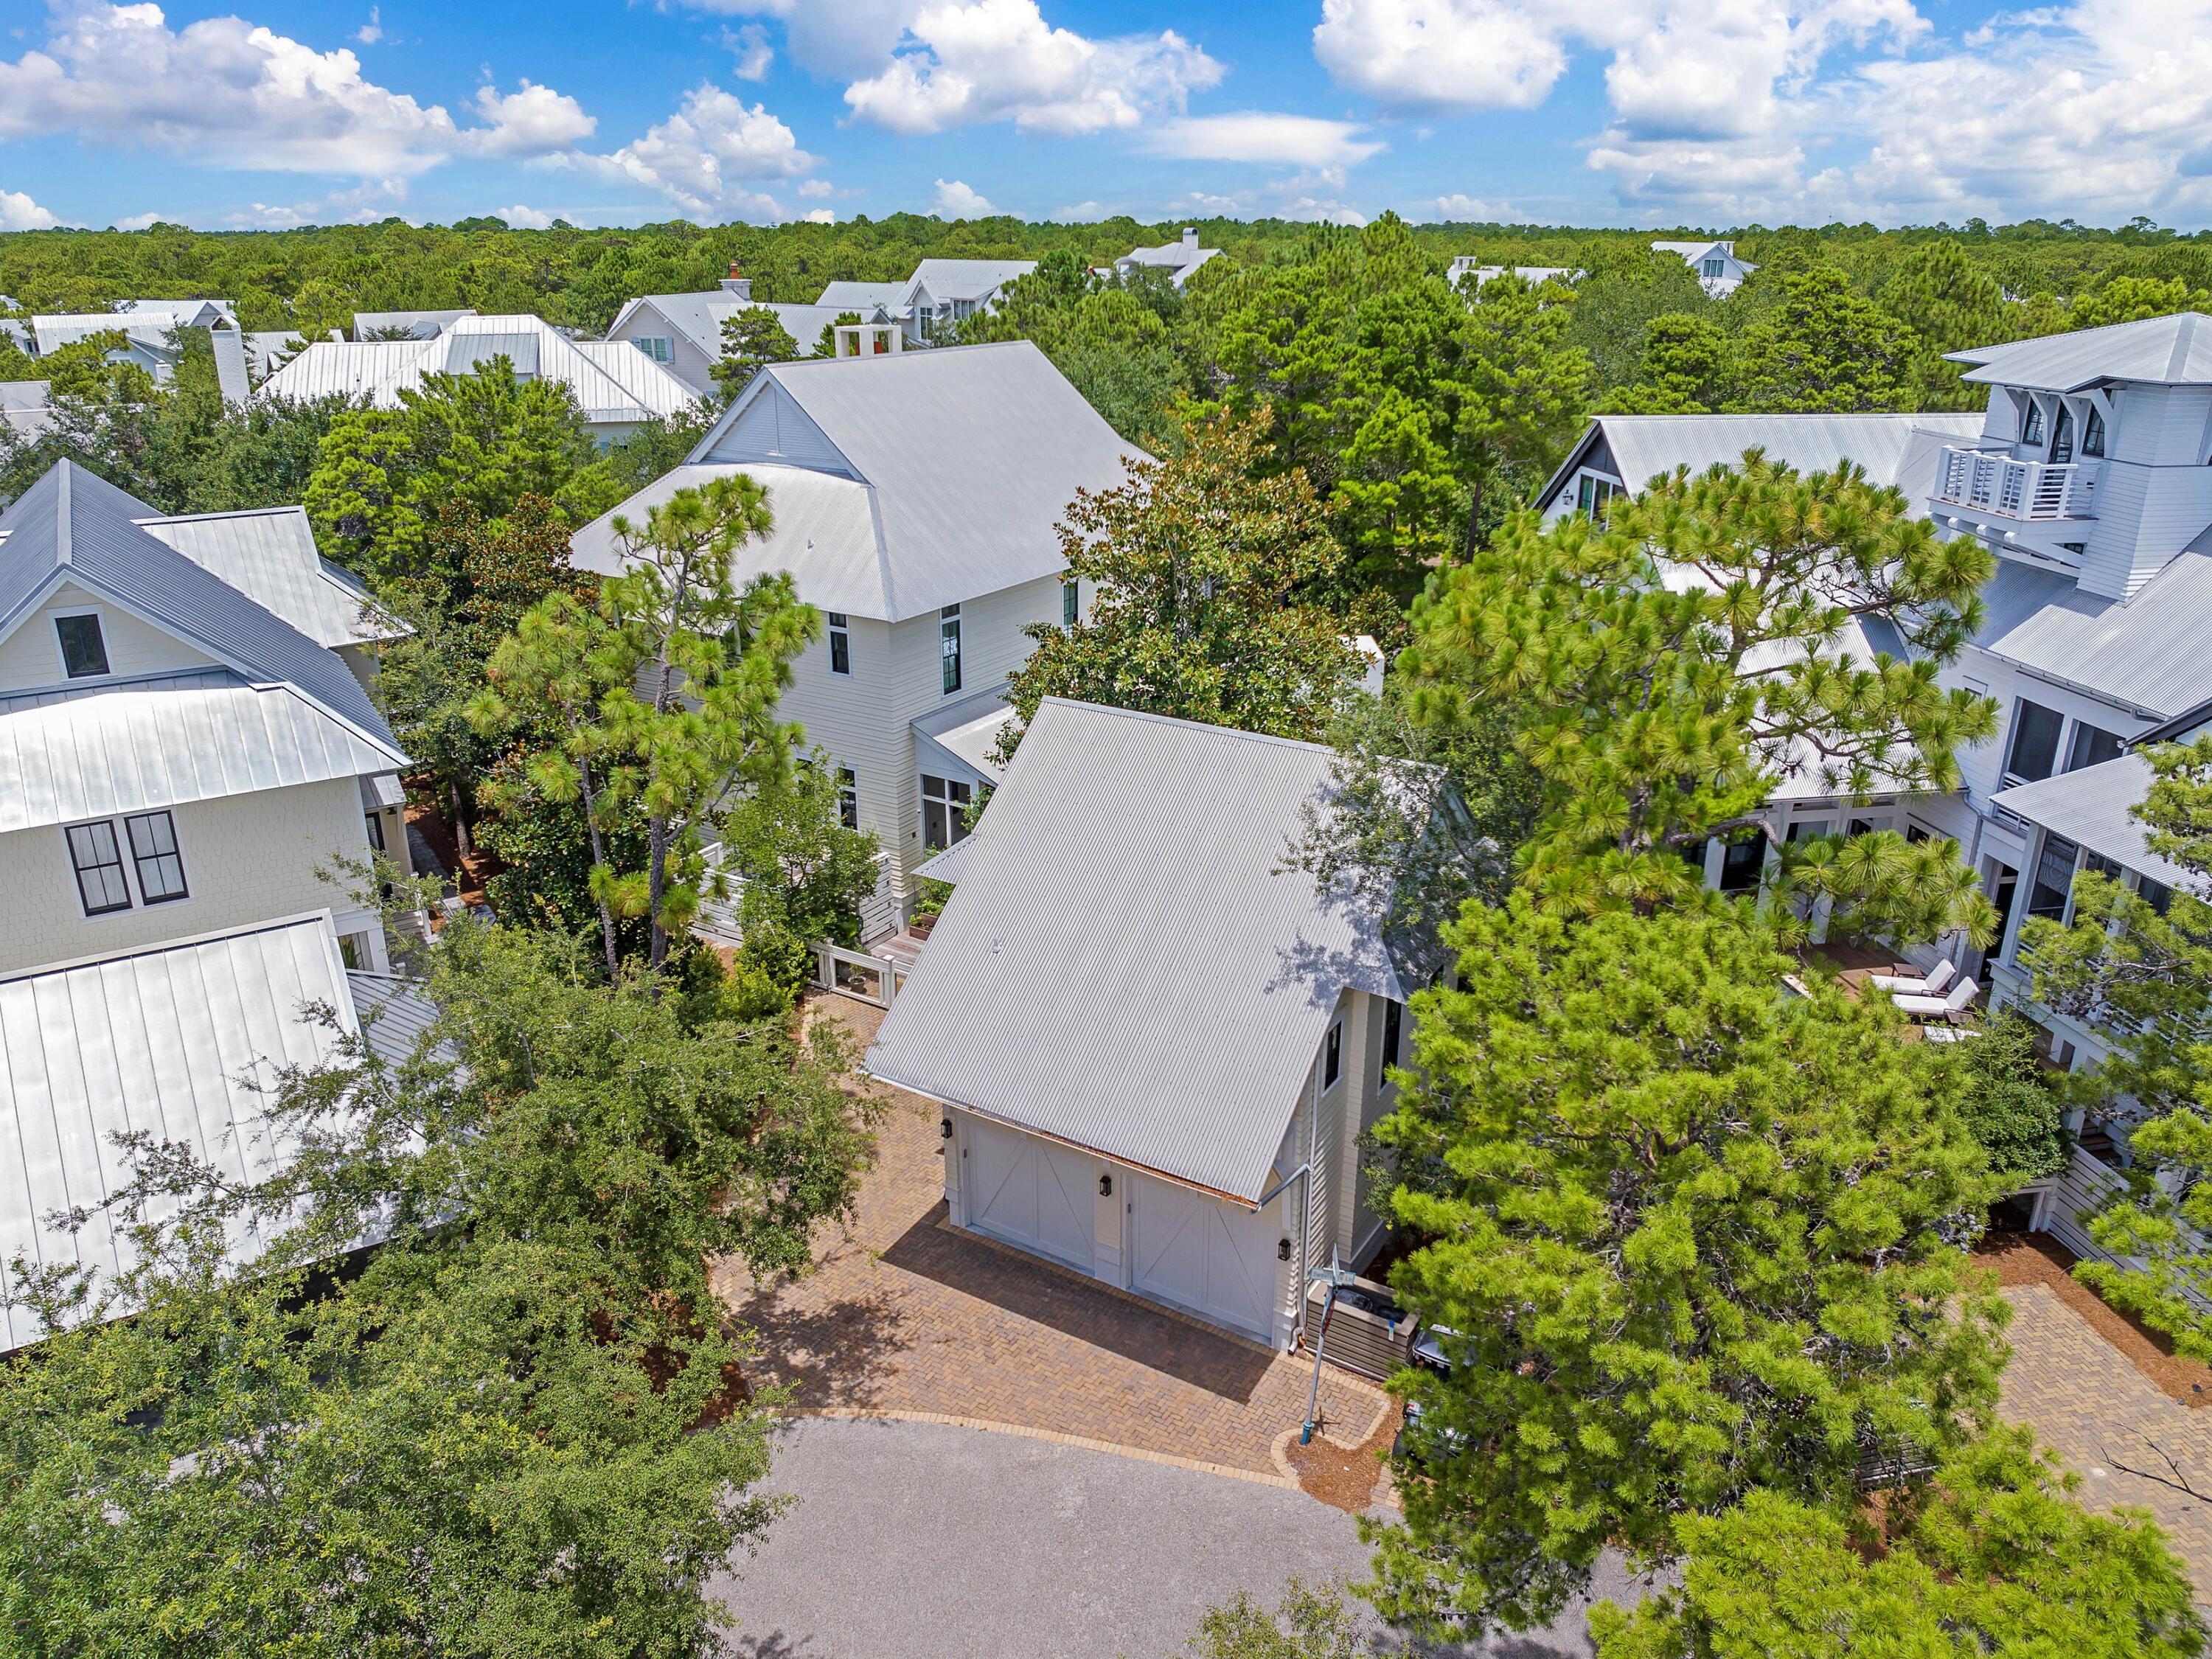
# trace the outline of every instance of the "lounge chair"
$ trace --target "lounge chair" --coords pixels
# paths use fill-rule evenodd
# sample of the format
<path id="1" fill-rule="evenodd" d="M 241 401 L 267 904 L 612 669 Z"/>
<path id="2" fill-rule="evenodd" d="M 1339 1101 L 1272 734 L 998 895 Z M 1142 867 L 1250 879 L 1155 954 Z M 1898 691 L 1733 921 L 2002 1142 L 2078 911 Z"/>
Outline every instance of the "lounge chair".
<path id="1" fill-rule="evenodd" d="M 1893 997 L 1894 1005 L 1901 1010 L 1919 1018 L 1954 1020 L 1974 1001 L 1979 992 L 1979 985 L 1971 977 L 1960 981 L 1945 997 L 1900 994 Z"/>
<path id="2" fill-rule="evenodd" d="M 1869 975 L 1868 982 L 1878 989 L 1900 995 L 1941 996 L 1950 984 L 1956 972 L 1953 963 L 1946 958 L 1923 977 L 1903 974 L 1877 974 Z"/>

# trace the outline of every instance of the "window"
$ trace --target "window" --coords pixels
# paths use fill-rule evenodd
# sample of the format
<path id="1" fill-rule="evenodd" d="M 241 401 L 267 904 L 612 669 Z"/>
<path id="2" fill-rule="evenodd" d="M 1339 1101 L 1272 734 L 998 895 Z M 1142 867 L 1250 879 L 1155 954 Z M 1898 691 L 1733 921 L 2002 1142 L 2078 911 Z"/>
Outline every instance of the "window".
<path id="1" fill-rule="evenodd" d="M 371 811 L 364 814 L 367 841 L 374 853 L 382 854 L 387 851 L 381 812 Z"/>
<path id="2" fill-rule="evenodd" d="M 1395 1000 L 1385 1001 L 1377 1081 L 1377 1087 L 1387 1086 L 1389 1069 L 1399 1062 L 1402 1028 L 1403 1006 Z"/>
<path id="3" fill-rule="evenodd" d="M 1579 477 L 1577 499 L 1577 510 L 1594 516 L 1600 514 L 1613 498 L 1623 492 L 1622 487 L 1610 479 L 1583 472 Z"/>
<path id="4" fill-rule="evenodd" d="M 846 613 L 829 612 L 827 618 L 830 668 L 833 674 L 849 676 L 851 672 L 849 618 Z"/>
<path id="5" fill-rule="evenodd" d="M 1062 623 L 1064 629 L 1072 630 L 1077 626 L 1079 614 L 1079 581 L 1072 579 L 1064 581 L 1061 585 L 1062 611 Z"/>
<path id="6" fill-rule="evenodd" d="M 632 342 L 642 353 L 657 362 L 665 363 L 672 361 L 672 338 L 669 337 L 642 337 Z"/>
<path id="7" fill-rule="evenodd" d="M 941 608 L 940 616 L 942 693 L 950 694 L 962 689 L 960 606 L 957 604 Z"/>
<path id="8" fill-rule="evenodd" d="M 1342 1025 L 1340 1020 L 1329 1027 L 1325 1045 L 1323 1089 L 1334 1086 L 1340 1076 Z"/>
<path id="9" fill-rule="evenodd" d="M 2044 417 L 2041 404 L 2031 398 L 2024 413 L 2021 440 L 2023 444 L 2037 444 L 2042 441 L 2044 435 Z"/>
<path id="10" fill-rule="evenodd" d="M 343 964 L 349 972 L 373 972 L 373 959 L 369 948 L 368 935 L 354 933 L 340 936 L 338 940 Z"/>
<path id="11" fill-rule="evenodd" d="M 85 915 L 93 916 L 130 908 L 131 903 L 113 824 L 105 821 L 69 827 L 65 834 Z"/>
<path id="12" fill-rule="evenodd" d="M 1826 836 L 1830 831 L 1829 823 L 1825 820 L 1802 820 L 1792 823 L 1789 827 L 1786 838 L 1787 842 L 1794 844 L 1801 841 Z"/>
<path id="13" fill-rule="evenodd" d="M 2094 872 L 2116 880 L 2124 880 L 2124 868 L 2115 860 L 2093 851 L 2084 851 L 2081 860 L 2081 867 L 2084 872 Z"/>
<path id="14" fill-rule="evenodd" d="M 933 851 L 957 843 L 969 834 L 965 812 L 972 799 L 972 786 L 962 781 L 921 775 L 924 848 Z"/>
<path id="15" fill-rule="evenodd" d="M 2004 775 L 2008 781 L 2034 781 L 2051 776 L 2054 771 L 2063 720 L 2058 712 L 2023 699 L 2015 702 L 2012 738 Z"/>
<path id="16" fill-rule="evenodd" d="M 2056 464 L 2067 464 L 2072 462 L 2074 453 L 2073 422 L 2069 409 L 2063 403 L 2058 407 L 2055 419 L 2050 459 Z"/>
<path id="17" fill-rule="evenodd" d="M 1853 837 L 1875 833 L 1879 826 L 1870 819 L 1853 817 L 1849 822 L 1847 835 Z"/>
<path id="18" fill-rule="evenodd" d="M 2118 758 L 2123 750 L 2122 739 L 2116 735 L 2083 723 L 2076 723 L 2065 769 L 2069 772 Z"/>
<path id="19" fill-rule="evenodd" d="M 1910 844 L 1917 844 L 1927 842 L 1934 838 L 1932 832 L 1918 822 L 1908 819 L 1904 832 L 1905 840 Z"/>
<path id="20" fill-rule="evenodd" d="M 163 811 L 128 817 L 125 822 L 143 902 L 149 906 L 186 898 L 188 894 L 172 815 Z"/>
<path id="21" fill-rule="evenodd" d="M 64 673 L 70 678 L 103 676 L 110 672 L 100 616 L 94 612 L 57 616 L 54 620 Z"/>
<path id="22" fill-rule="evenodd" d="M 2081 852 L 2078 844 L 2061 836 L 2046 835 L 2043 848 L 2038 859 L 2029 898 L 2028 911 L 2029 915 L 2062 921 L 2067 908 L 2075 864 Z"/>
<path id="23" fill-rule="evenodd" d="M 1725 268 L 1723 260 L 1717 256 L 1704 260 L 1702 265 L 1702 275 L 1707 278 L 1718 278 L 1723 276 Z"/>
<path id="24" fill-rule="evenodd" d="M 2168 914 L 2172 896 L 2172 889 L 2168 885 L 2144 878 L 2139 881 L 2137 890 L 2139 895 L 2158 915 L 2164 916 Z"/>
<path id="25" fill-rule="evenodd" d="M 857 793 L 856 775 L 852 768 L 840 767 L 837 774 L 839 787 L 839 815 L 841 823 L 848 830 L 858 830 Z"/>
<path id="26" fill-rule="evenodd" d="M 2081 444 L 2081 453 L 2086 457 L 2103 457 L 2106 453 L 2106 428 L 2101 410 L 2092 405 L 2085 420 Z"/>
<path id="27" fill-rule="evenodd" d="M 1725 844 L 1719 884 L 1720 891 L 1734 893 L 1753 890 L 1759 885 L 1765 857 L 1766 843 L 1764 835 L 1756 835 Z"/>

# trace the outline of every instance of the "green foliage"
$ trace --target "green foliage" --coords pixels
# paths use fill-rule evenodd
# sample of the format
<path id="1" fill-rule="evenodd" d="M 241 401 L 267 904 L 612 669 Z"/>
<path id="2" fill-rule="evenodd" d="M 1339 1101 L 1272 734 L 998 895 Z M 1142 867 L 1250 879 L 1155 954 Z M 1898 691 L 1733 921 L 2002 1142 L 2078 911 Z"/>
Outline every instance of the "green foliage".
<path id="1" fill-rule="evenodd" d="M 1286 1587 L 1279 1608 L 1272 1613 L 1255 1603 L 1248 1593 L 1239 1590 L 1226 1602 L 1209 1607 L 1200 1618 L 1199 1630 L 1184 1650 L 1194 1659 L 1364 1659 L 1378 1651 L 1362 1632 L 1357 1619 L 1340 1592 L 1328 1588 L 1316 1589 L 1294 1577 Z"/>
<path id="2" fill-rule="evenodd" d="M 738 310 L 724 319 L 720 330 L 720 355 L 712 371 L 722 402 L 733 402 L 760 368 L 770 364 L 793 361 L 799 356 L 799 347 L 774 312 L 762 306 Z"/>
<path id="3" fill-rule="evenodd" d="M 139 1174 L 118 1210 L 146 1253 L 89 1310 L 143 1310 L 132 1320 L 82 1324 L 0 1364 L 0 1622 L 9 1650 L 36 1654 L 568 1655 L 681 1659 L 714 1650 L 723 1613 L 709 1592 L 732 1547 L 758 1534 L 781 1506 L 750 1490 L 766 1472 L 772 1395 L 750 1397 L 744 1343 L 713 1316 L 708 1261 L 732 1253 L 764 1273 L 802 1266 L 811 1227 L 848 1210 L 870 1144 L 864 1106 L 837 1086 L 840 1055 L 799 1047 L 781 1024 L 683 1025 L 678 1004 L 633 981 L 594 987 L 557 940 L 461 926 L 428 953 L 438 1026 L 410 1060 L 392 1066 L 349 1039 L 326 1068 L 283 1073 L 260 1104 L 299 1160 L 284 1174 L 242 1187 L 185 1147 L 131 1140 Z M 32 1299 L 53 1314 L 91 1289 L 76 1273 L 33 1274 Z M 269 1249 L 251 1275 L 222 1268 L 224 1236 L 252 1224 Z M 308 1271 L 374 1231 L 388 1242 L 343 1273 Z"/>
<path id="4" fill-rule="evenodd" d="M 1841 1654 L 1919 1656 L 1928 1659 L 1980 1659 L 1983 1655 L 2066 1655 L 2076 1659 L 2188 1659 L 2203 1650 L 2203 1632 L 2186 1574 L 2158 1528 L 2139 1511 L 2091 1516 L 2070 1495 L 2078 1485 L 2023 1429 L 2004 1428 L 1955 1452 L 1876 1553 L 1864 1547 L 1837 1515 L 1774 1492 L 1753 1492 L 1737 1507 L 1717 1515 L 1683 1515 L 1675 1524 L 1685 1580 L 1627 1612 L 1602 1602 L 1590 1614 L 1597 1659 L 1817 1659 Z"/>
<path id="5" fill-rule="evenodd" d="M 487 689 L 470 705 L 469 718 L 480 732 L 525 728 L 538 735 L 520 774 L 539 798 L 581 803 L 592 863 L 590 883 L 609 974 L 619 973 L 618 917 L 641 918 L 648 930 L 647 967 L 658 969 L 690 921 L 708 884 L 707 839 L 744 795 L 787 784 L 801 732 L 776 718 L 776 702 L 790 678 L 790 661 L 822 628 L 818 612 L 799 601 L 788 572 L 756 578 L 740 590 L 731 574 L 737 549 L 769 533 L 774 521 L 766 489 L 743 474 L 678 490 L 639 525 L 615 520 L 625 574 L 603 580 L 593 605 L 559 592 L 529 610 L 486 665 Z M 643 830 L 642 865 L 617 863 L 615 830 L 628 818 Z"/>
<path id="6" fill-rule="evenodd" d="M 1825 265 L 1778 262 L 1754 274 L 1752 303 L 1765 302 L 1762 315 L 1744 330 L 1738 349 L 1738 406 L 1750 410 L 1844 412 L 1911 409 L 1911 340 L 1904 325 L 1870 300 L 1853 291 L 1843 272 Z"/>
<path id="7" fill-rule="evenodd" d="M 1919 409 L 1981 408 L 1987 391 L 1965 384 L 1960 366 L 1944 362 L 1942 354 L 2016 337 L 2001 283 L 1988 270 L 1974 263 L 1957 240 L 1948 238 L 1912 252 L 1881 294 L 1882 305 L 1918 337 L 1919 344 L 1911 370 Z"/>
<path id="8" fill-rule="evenodd" d="M 1737 374 L 1735 343 L 1718 325 L 1703 315 L 1672 312 L 1652 318 L 1644 331 L 1644 349 L 1636 383 L 1614 394 L 1611 401 L 1622 413 L 1686 414 L 1715 412 L 1725 407 L 1733 397 Z M 1632 489 L 1642 481 L 1630 480 Z"/>
<path id="9" fill-rule="evenodd" d="M 1068 574 L 1090 597 L 1087 615 L 1073 628 L 1031 624 L 1036 651 L 1009 678 L 1009 701 L 1024 723 L 1050 695 L 1291 737 L 1317 738 L 1364 665 L 1333 617 L 1302 597 L 1335 577 L 1341 558 L 1313 491 L 1301 473 L 1255 477 L 1255 463 L 1269 429 L 1264 418 L 1243 422 L 1224 420 L 1194 427 L 1186 446 L 1164 461 L 1133 463 L 1127 483 L 1076 500 L 1059 528 Z"/>
<path id="10" fill-rule="evenodd" d="M 2038 1028 L 2014 1008 L 1995 1011 L 1977 1029 L 1972 1041 L 1950 1045 L 1953 1058 L 1966 1078 L 1959 1107 L 1962 1119 L 1987 1158 L 1990 1169 L 2014 1189 L 2066 1169 L 2070 1155 L 2070 1139 L 2064 1128 L 2065 1103 L 2045 1072 L 2037 1050 Z"/>
<path id="11" fill-rule="evenodd" d="M 1927 1047 L 1899 1042 L 1896 1015 L 1822 984 L 1802 1000 L 1782 988 L 1795 963 L 1735 916 L 1667 911 L 1566 920 L 1516 893 L 1500 908 L 1472 906 L 1447 933 L 1460 982 L 1416 995 L 1418 1063 L 1375 1138 L 1396 1172 L 1389 1212 L 1419 1245 L 1391 1273 L 1401 1298 L 1444 1338 L 1450 1374 L 1401 1376 L 1424 1408 L 1403 1480 L 1404 1522 L 1375 1528 L 1379 1608 L 1433 1627 L 1528 1627 L 1555 1616 L 1608 1546 L 1648 1565 L 1675 1555 L 1674 1517 L 1730 1504 L 1759 1487 L 1823 1505 L 1853 1502 L 1863 1443 L 1950 1450 L 1993 1408 L 2005 1307 L 1953 1244 L 1996 1189 L 1956 1112 L 1957 1080 Z"/>
<path id="12" fill-rule="evenodd" d="M 2166 896 L 2125 887 L 2112 877 L 2087 868 L 2075 879 L 2073 925 L 2033 917 L 2023 924 L 2019 954 L 2033 969 L 2036 1000 L 2100 1030 L 2111 1051 L 2096 1071 L 2074 1078 L 2078 1103 L 2097 1116 L 2126 1126 L 2134 1163 L 2127 1194 L 2087 1220 L 2091 1237 L 2113 1254 L 2141 1261 L 2141 1267 L 2084 1261 L 2075 1272 L 2108 1299 L 2172 1336 L 2179 1352 L 2212 1360 L 2212 1320 L 2202 1300 L 2212 1270 L 2212 735 L 2185 744 L 2162 744 L 2148 751 L 2154 781 L 2135 814 L 2146 826 L 2149 849 L 2189 873 Z"/>
<path id="13" fill-rule="evenodd" d="M 2151 276 L 2119 276 L 2076 299 L 2065 313 L 2064 326 L 2070 329 L 2097 327 L 2162 316 L 2189 310 L 2203 311 L 2212 305 L 2212 293 L 2178 276 L 2162 280 Z"/>
<path id="14" fill-rule="evenodd" d="M 1717 310 L 1688 263 L 1679 257 L 1640 245 L 1613 251 L 1591 263 L 1586 276 L 1575 284 L 1576 300 L 1569 339 L 1589 356 L 1597 387 L 1620 388 L 1644 378 L 1643 367 L 1650 349 L 1650 329 L 1662 317 L 1688 315 L 1702 318 Z"/>
<path id="15" fill-rule="evenodd" d="M 1525 512 L 1510 520 L 1488 550 L 1435 576 L 1413 612 L 1414 642 L 1400 665 L 1413 681 L 1413 718 L 1440 728 L 1480 718 L 1490 703 L 1517 709 L 1519 750 L 1542 781 L 1545 814 L 1523 854 L 1526 879 L 1551 907 L 1584 912 L 1613 905 L 1702 902 L 1702 884 L 1682 852 L 1753 818 L 1784 778 L 1808 778 L 1838 797 L 1955 786 L 1957 750 L 1992 732 L 1994 704 L 1936 681 L 1975 625 L 1991 556 L 1969 538 L 1942 542 L 1895 489 L 1874 487 L 1855 469 L 1802 477 L 1748 451 L 1739 468 L 1668 477 L 1610 510 L 1602 526 L 1573 514 L 1547 529 Z M 1818 898 L 1831 901 L 1842 926 L 1902 939 L 1989 927 L 1992 917 L 1950 842 L 1911 844 L 1889 833 L 1793 842 L 1766 898 L 1778 920 L 1798 920 Z M 1887 617 L 1915 647 L 1911 660 L 1856 659 L 1838 644 L 1853 616 Z"/>

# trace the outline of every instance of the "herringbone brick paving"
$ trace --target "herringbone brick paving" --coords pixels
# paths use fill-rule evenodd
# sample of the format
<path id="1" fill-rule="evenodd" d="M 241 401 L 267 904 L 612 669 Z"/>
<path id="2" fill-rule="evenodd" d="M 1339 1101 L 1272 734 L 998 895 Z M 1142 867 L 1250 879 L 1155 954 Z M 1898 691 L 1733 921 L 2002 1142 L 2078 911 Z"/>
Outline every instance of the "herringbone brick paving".
<path id="1" fill-rule="evenodd" d="M 2015 1311 L 2008 1335 L 2014 1352 L 2003 1376 L 2001 1413 L 2009 1419 L 2027 1424 L 2084 1478 L 2078 1494 L 2087 1506 L 2100 1511 L 2125 1505 L 2150 1510 L 2190 1570 L 2200 1603 L 2212 1604 L 2212 1411 L 2192 1411 L 2174 1401 L 2144 1376 L 2046 1285 L 2014 1285 L 2002 1291 Z"/>
<path id="2" fill-rule="evenodd" d="M 795 1408 L 927 1412 L 1030 1427 L 1261 1473 L 1273 1473 L 1273 1440 L 1303 1420 L 1311 1361 L 1275 1352 L 946 1224 L 937 1107 L 896 1092 L 880 1129 L 878 1162 L 865 1182 L 852 1234 L 825 1229 L 812 1273 L 784 1285 L 756 1285 L 734 1265 L 723 1268 L 717 1284 L 738 1320 L 760 1335 L 763 1370 L 793 1389 Z M 1324 1419 L 1338 1433 L 1363 1437 L 1382 1405 L 1379 1395 L 1356 1379 L 1325 1366 L 1321 1393 Z M 816 1005 L 866 1038 L 872 1010 L 834 996 Z"/>

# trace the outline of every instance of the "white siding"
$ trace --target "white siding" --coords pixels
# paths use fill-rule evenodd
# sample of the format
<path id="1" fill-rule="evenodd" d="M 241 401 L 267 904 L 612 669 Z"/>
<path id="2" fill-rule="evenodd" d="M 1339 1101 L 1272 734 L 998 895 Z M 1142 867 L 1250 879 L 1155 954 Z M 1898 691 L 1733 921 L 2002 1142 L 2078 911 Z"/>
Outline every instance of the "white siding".
<path id="1" fill-rule="evenodd" d="M 212 665 L 213 659 L 167 633 L 152 626 L 116 605 L 66 582 L 37 611 L 27 616 L 0 644 L 0 692 L 66 684 L 52 617 L 58 612 L 98 609 L 112 677 L 128 677 Z"/>
<path id="2" fill-rule="evenodd" d="M 733 463 L 754 460 L 776 460 L 854 477 L 852 465 L 818 426 L 771 379 L 767 381 L 708 453 L 695 455 L 692 459 L 705 462 Z"/>
<path id="3" fill-rule="evenodd" d="M 619 329 L 610 333 L 609 339 L 633 342 L 642 337 L 663 337 L 672 341 L 672 359 L 659 365 L 695 391 L 703 393 L 714 391 L 713 360 L 649 303 L 635 307 Z"/>
<path id="4" fill-rule="evenodd" d="M 358 783 L 350 778 L 185 805 L 173 810 L 190 897 L 151 907 L 142 905 L 135 872 L 130 875 L 133 908 L 95 917 L 84 916 L 62 826 L 46 826 L 0 836 L 0 974 L 109 953 L 324 908 L 339 912 L 339 934 L 368 930 L 345 884 L 325 882 L 318 872 L 335 855 L 365 860 L 368 850 Z"/>

